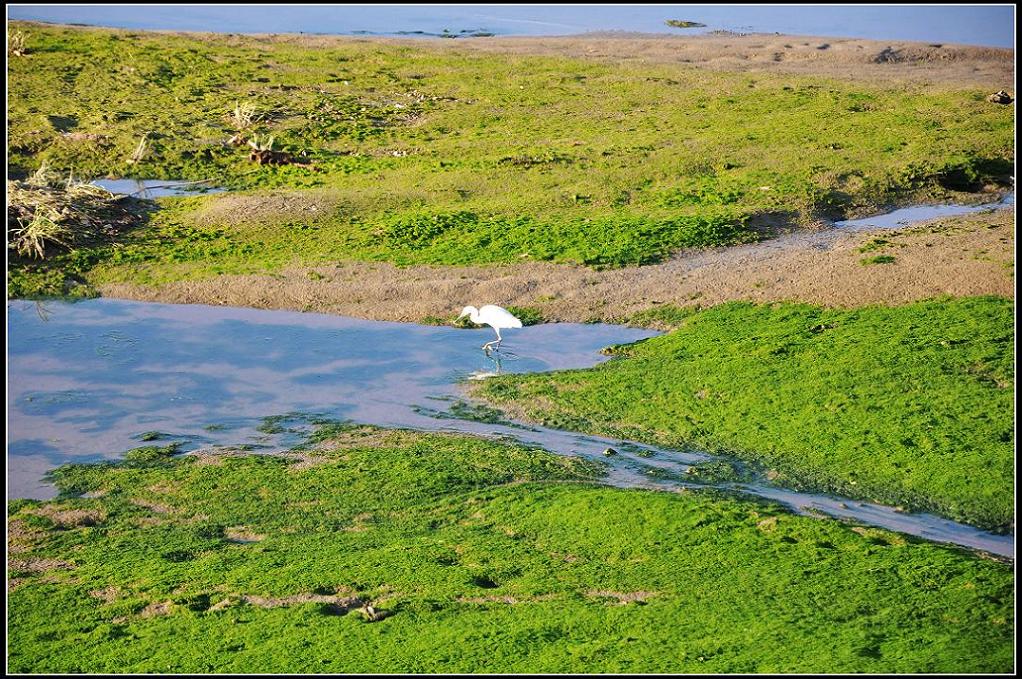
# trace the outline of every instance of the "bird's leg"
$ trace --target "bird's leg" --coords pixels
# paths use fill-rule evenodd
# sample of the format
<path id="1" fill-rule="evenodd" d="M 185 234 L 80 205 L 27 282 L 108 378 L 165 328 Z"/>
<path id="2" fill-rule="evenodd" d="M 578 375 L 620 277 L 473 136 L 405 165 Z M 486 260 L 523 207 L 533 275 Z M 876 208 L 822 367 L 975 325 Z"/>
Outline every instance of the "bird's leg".
<path id="1" fill-rule="evenodd" d="M 494 328 L 497 336 L 496 340 L 485 343 L 482 348 L 488 352 L 488 346 L 495 345 L 496 350 L 499 350 L 499 347 L 502 340 L 498 328 Z"/>

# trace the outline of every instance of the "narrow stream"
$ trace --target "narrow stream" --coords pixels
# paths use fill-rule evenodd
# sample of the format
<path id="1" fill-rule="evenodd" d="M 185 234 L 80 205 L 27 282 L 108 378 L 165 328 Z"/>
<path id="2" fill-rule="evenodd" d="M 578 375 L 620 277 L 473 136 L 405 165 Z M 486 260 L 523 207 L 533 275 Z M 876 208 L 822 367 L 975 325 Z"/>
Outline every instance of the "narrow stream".
<path id="1" fill-rule="evenodd" d="M 656 335 L 654 331 L 599 324 L 548 324 L 508 331 L 501 355 L 485 356 L 479 345 L 493 337 L 490 328 L 475 330 L 368 321 L 328 315 L 195 305 L 172 305 L 97 299 L 77 303 L 9 301 L 8 497 L 53 498 L 56 490 L 43 479 L 46 472 L 61 464 L 119 458 L 124 450 L 143 445 L 181 441 L 183 451 L 218 445 L 246 445 L 259 452 L 277 452 L 296 444 L 310 426 L 300 415 L 285 419 L 272 428 L 262 427 L 264 417 L 300 413 L 391 427 L 463 432 L 514 439 L 555 452 L 598 459 L 610 465 L 607 481 L 616 486 L 673 489 L 698 486 L 683 479 L 690 464 L 714 459 L 697 451 L 671 450 L 511 422 L 484 422 L 467 418 L 461 384 L 490 375 L 589 367 L 605 360 L 598 349 Z M 900 513 L 893 508 L 842 498 L 787 490 L 764 483 L 736 483 L 717 486 L 778 501 L 801 513 L 835 516 L 1012 558 L 1014 536 L 993 534 L 927 514 Z M 605 458 L 608 446 L 619 453 Z"/>
<path id="2" fill-rule="evenodd" d="M 115 194 L 128 195 L 138 198 L 149 199 L 164 197 L 189 196 L 210 193 L 217 193 L 226 192 L 225 188 L 213 185 L 209 180 L 194 181 L 145 179 L 93 179 L 90 183 Z"/>
<path id="3" fill-rule="evenodd" d="M 910 206 L 875 216 L 852 220 L 836 221 L 833 226 L 844 232 L 880 229 L 893 229 L 900 228 L 913 224 L 943 217 L 951 217 L 998 209 L 1013 207 L 1015 203 L 1015 195 L 1013 190 L 1005 194 L 1003 198 L 996 202 L 973 205 L 953 204 L 939 204 Z"/>

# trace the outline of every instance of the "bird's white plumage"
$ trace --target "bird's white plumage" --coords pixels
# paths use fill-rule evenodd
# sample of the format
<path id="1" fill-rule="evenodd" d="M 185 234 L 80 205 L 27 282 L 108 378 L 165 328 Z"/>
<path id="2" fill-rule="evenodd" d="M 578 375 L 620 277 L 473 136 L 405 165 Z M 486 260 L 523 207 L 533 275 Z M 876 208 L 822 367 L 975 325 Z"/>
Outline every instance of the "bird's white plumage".
<path id="1" fill-rule="evenodd" d="M 497 305 L 485 305 L 480 310 L 473 306 L 465 306 L 458 318 L 462 318 L 467 315 L 473 323 L 481 325 L 490 325 L 497 334 L 497 340 L 483 345 L 483 349 L 488 349 L 489 345 L 494 344 L 499 348 L 501 340 L 500 329 L 505 328 L 522 328 L 522 322 L 507 310 Z"/>
<path id="2" fill-rule="evenodd" d="M 486 305 L 478 310 L 472 306 L 465 307 L 462 312 L 461 317 L 469 315 L 472 322 L 482 325 L 482 324 L 489 325 L 494 328 L 522 328 L 522 322 L 507 310 L 497 305 Z"/>

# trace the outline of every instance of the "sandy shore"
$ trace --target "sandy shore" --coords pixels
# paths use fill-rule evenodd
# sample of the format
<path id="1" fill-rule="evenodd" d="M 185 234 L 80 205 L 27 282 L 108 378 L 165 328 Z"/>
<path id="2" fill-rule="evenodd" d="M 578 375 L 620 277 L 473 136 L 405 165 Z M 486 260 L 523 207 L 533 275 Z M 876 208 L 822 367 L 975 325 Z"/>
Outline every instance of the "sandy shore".
<path id="1" fill-rule="evenodd" d="M 221 276 L 215 279 L 175 282 L 157 288 L 128 284 L 108 284 L 99 289 L 104 296 L 174 303 L 196 303 L 323 312 L 380 320 L 417 322 L 428 316 L 450 317 L 464 305 L 494 303 L 538 308 L 549 321 L 616 320 L 661 304 L 708 306 L 731 300 L 768 301 L 802 301 L 829 306 L 848 307 L 866 304 L 898 304 L 942 295 L 963 296 L 990 294 L 1014 297 L 1014 209 L 927 222 L 897 231 L 843 233 L 836 229 L 796 232 L 756 244 L 683 252 L 663 264 L 605 271 L 546 263 L 522 263 L 511 266 L 479 267 L 397 267 L 384 263 L 343 262 L 328 266 L 291 268 L 269 274 Z M 862 260 L 879 255 L 893 256 L 893 263 L 864 264 Z M 877 238 L 890 242 L 875 245 Z"/>
<path id="2" fill-rule="evenodd" d="M 476 52 L 526 56 L 558 56 L 656 64 L 667 64 L 724 71 L 765 72 L 877 82 L 923 84 L 952 87 L 978 87 L 995 91 L 1003 88 L 1014 94 L 1014 49 L 919 42 L 762 34 L 734 34 L 680 35 L 615 32 L 595 32 L 574 36 L 468 38 L 456 40 L 431 40 L 375 37 L 268 35 L 259 38 L 268 42 L 291 42 L 300 45 L 330 47 L 346 41 L 397 43 L 424 49 L 470 54 Z"/>
<path id="3" fill-rule="evenodd" d="M 833 37 L 756 33 L 746 34 L 723 32 L 700 35 L 606 31 L 567 36 L 465 38 L 454 40 L 365 36 L 337 36 L 298 34 L 225 34 L 163 30 L 145 33 L 184 35 L 195 38 L 240 45 L 255 40 L 269 43 L 284 42 L 298 46 L 331 48 L 350 42 L 372 42 L 407 45 L 419 49 L 471 54 L 477 52 L 517 55 L 560 56 L 677 65 L 726 71 L 787 73 L 856 80 L 896 82 L 990 89 L 990 93 L 1003 88 L 1014 94 L 1014 49 L 898 40 L 888 41 Z M 75 26 L 76 30 L 116 30 L 103 28 Z M 139 33 L 125 28 L 122 33 Z"/>
<path id="4" fill-rule="evenodd" d="M 555 38 L 514 37 L 456 41 L 450 48 L 528 55 L 554 55 L 680 65 L 726 71 L 760 71 L 872 81 L 899 81 L 940 85 L 991 88 L 991 92 L 1004 88 L 1013 93 L 1014 71 L 1014 49 L 931 43 L 763 34 L 717 34 L 698 36 L 652 35 L 610 32 Z"/>

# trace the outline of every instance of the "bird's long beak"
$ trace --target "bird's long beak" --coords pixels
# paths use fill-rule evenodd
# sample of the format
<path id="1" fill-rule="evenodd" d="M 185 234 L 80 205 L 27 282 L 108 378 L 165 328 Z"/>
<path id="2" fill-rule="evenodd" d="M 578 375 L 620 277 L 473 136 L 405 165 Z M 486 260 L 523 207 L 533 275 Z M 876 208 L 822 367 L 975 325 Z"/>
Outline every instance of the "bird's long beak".
<path id="1" fill-rule="evenodd" d="M 463 312 L 458 316 L 456 320 L 459 320 L 470 314 L 467 312 Z"/>

